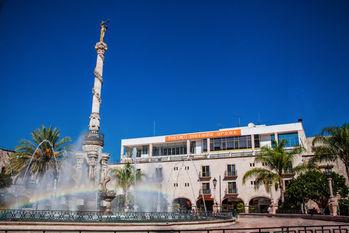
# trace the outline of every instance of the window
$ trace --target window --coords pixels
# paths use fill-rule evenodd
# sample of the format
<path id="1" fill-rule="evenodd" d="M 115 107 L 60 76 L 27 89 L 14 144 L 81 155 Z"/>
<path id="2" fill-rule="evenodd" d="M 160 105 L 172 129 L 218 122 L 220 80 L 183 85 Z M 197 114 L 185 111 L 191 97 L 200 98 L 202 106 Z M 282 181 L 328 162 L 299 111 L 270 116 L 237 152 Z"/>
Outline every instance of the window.
<path id="1" fill-rule="evenodd" d="M 163 176 L 162 171 L 162 167 L 159 167 L 155 169 L 155 177 L 158 178 L 162 178 Z"/>
<path id="2" fill-rule="evenodd" d="M 251 185 L 256 185 L 256 181 L 251 181 L 251 183 L 250 181 Z"/>
<path id="3" fill-rule="evenodd" d="M 174 187 L 178 187 L 178 183 L 174 183 Z"/>
<path id="4" fill-rule="evenodd" d="M 215 138 L 217 139 L 213 139 L 214 150 L 221 150 L 221 139 L 219 138 Z"/>
<path id="5" fill-rule="evenodd" d="M 159 147 L 153 147 L 153 156 L 159 156 Z"/>
<path id="6" fill-rule="evenodd" d="M 244 136 L 231 137 L 219 138 L 211 138 L 210 140 L 211 144 L 210 147 L 212 151 L 223 150 L 241 149 L 252 148 L 251 137 L 251 135 L 246 135 Z"/>
<path id="7" fill-rule="evenodd" d="M 211 193 L 210 188 L 210 183 L 202 183 L 202 193 L 205 194 L 210 194 Z"/>
<path id="8" fill-rule="evenodd" d="M 185 187 L 189 187 L 189 183 L 185 183 Z"/>
<path id="9" fill-rule="evenodd" d="M 207 144 L 207 139 L 203 139 L 203 152 L 207 152 L 207 147 L 208 149 Z"/>
<path id="10" fill-rule="evenodd" d="M 298 133 L 296 132 L 294 133 L 288 133 L 282 134 L 278 134 L 278 140 L 280 143 L 283 139 L 284 141 L 285 139 L 286 143 L 285 147 L 294 147 L 299 146 L 299 140 Z"/>
<path id="11" fill-rule="evenodd" d="M 227 167 L 227 176 L 236 176 L 236 173 L 235 164 L 228 164 Z"/>
<path id="12" fill-rule="evenodd" d="M 210 177 L 210 171 L 209 166 L 202 166 L 202 174 L 201 172 L 202 177 Z"/>
<path id="13" fill-rule="evenodd" d="M 275 136 L 273 133 L 271 136 L 271 143 L 272 147 L 275 147 L 276 146 L 275 142 L 276 144 L 275 140 Z"/>
<path id="14" fill-rule="evenodd" d="M 177 169 L 178 171 L 178 167 L 174 167 L 175 172 Z"/>
<path id="15" fill-rule="evenodd" d="M 228 193 L 237 193 L 237 189 L 236 182 L 228 182 Z"/>
<path id="16" fill-rule="evenodd" d="M 196 141 L 192 141 L 191 143 L 190 141 L 190 153 L 193 154 L 195 153 L 196 149 Z"/>
<path id="17" fill-rule="evenodd" d="M 153 146 L 153 156 L 159 156 L 176 155 L 185 154 L 187 153 L 186 148 L 186 144 L 184 143 L 170 143 L 172 144 L 167 144 L 160 146 Z"/>
<path id="18" fill-rule="evenodd" d="M 148 146 L 143 146 L 142 149 L 142 154 L 148 154 Z"/>
<path id="19" fill-rule="evenodd" d="M 260 148 L 260 135 L 254 135 L 254 140 L 255 148 Z"/>
<path id="20" fill-rule="evenodd" d="M 254 163 L 250 163 L 250 167 L 255 167 L 255 164 Z"/>
<path id="21" fill-rule="evenodd" d="M 189 166 L 185 166 L 185 170 L 189 170 Z"/>

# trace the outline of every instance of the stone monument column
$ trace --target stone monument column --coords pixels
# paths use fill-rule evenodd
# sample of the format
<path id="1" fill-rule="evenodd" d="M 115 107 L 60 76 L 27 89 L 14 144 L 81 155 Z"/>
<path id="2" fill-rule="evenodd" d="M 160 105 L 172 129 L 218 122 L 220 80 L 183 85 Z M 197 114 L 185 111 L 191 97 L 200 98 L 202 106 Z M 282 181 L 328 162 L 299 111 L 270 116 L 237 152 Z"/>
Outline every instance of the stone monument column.
<path id="1" fill-rule="evenodd" d="M 104 22 L 101 25 L 101 34 L 100 41 L 96 43 L 95 48 L 97 53 L 97 57 L 96 66 L 94 72 L 94 85 L 92 91 L 93 97 L 92 106 L 92 110 L 90 115 L 89 130 L 92 131 L 96 131 L 98 132 L 100 128 L 100 115 L 101 95 L 101 91 L 103 80 L 103 73 L 104 55 L 107 50 L 107 45 L 104 41 L 104 34 L 106 30 L 106 26 Z"/>
<path id="2" fill-rule="evenodd" d="M 100 114 L 101 96 L 101 92 L 103 80 L 103 75 L 104 55 L 107 50 L 107 45 L 104 41 L 104 36 L 107 28 L 106 23 L 104 20 L 101 24 L 100 33 L 100 40 L 96 43 L 95 47 L 97 54 L 97 58 L 96 65 L 94 71 L 94 83 L 92 91 L 92 108 L 90 116 L 89 125 L 89 132 L 85 136 L 83 143 L 83 151 L 87 153 L 88 174 L 89 180 L 96 183 L 99 183 L 100 176 L 101 164 L 97 162 L 101 159 L 102 149 L 104 145 L 104 137 L 102 133 L 100 133 Z"/>

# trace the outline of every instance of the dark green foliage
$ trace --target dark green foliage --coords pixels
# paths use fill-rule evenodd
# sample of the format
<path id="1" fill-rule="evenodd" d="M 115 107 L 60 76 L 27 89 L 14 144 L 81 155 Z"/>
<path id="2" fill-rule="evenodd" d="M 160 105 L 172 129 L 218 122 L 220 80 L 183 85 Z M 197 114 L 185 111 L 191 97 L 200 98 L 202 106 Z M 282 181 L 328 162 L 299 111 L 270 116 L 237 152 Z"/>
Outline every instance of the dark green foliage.
<path id="1" fill-rule="evenodd" d="M 341 199 L 340 201 L 339 199 L 339 209 L 340 215 L 343 215 L 348 216 L 349 214 L 349 200 L 345 199 Z"/>
<path id="2" fill-rule="evenodd" d="M 313 143 L 313 150 L 315 155 L 312 161 L 334 161 L 337 159 L 341 160 L 345 164 L 347 176 L 349 176 L 349 124 L 346 123 L 339 127 L 328 127 L 322 130 L 321 135 L 314 138 Z"/>
<path id="3" fill-rule="evenodd" d="M 319 171 L 314 170 L 310 170 L 290 182 L 286 190 L 285 197 L 285 204 L 280 208 L 289 209 L 299 209 L 310 199 L 316 202 L 321 209 L 326 208 L 330 195 L 328 181 L 326 175 Z M 332 178 L 333 194 L 339 193 L 342 197 L 346 197 L 348 194 L 348 188 L 345 184 L 345 178 L 333 172 L 332 172 L 330 176 Z"/>
<path id="4" fill-rule="evenodd" d="M 302 151 L 302 148 L 298 147 L 291 150 L 286 150 L 286 139 L 279 142 L 273 141 L 274 146 L 273 148 L 267 147 L 262 147 L 260 153 L 256 155 L 255 161 L 264 164 L 263 168 L 257 167 L 252 169 L 246 172 L 243 177 L 243 184 L 249 179 L 253 178 L 256 184 L 256 188 L 262 185 L 264 186 L 267 192 L 271 192 L 273 186 L 275 190 L 280 189 L 281 195 L 281 202 L 285 201 L 284 200 L 284 190 L 283 179 L 285 175 L 289 174 L 293 174 L 295 171 L 293 164 L 294 157 Z"/>
<path id="5" fill-rule="evenodd" d="M 244 213 L 245 211 L 245 206 L 243 202 L 239 202 L 236 207 L 237 212 L 240 213 Z"/>
<path id="6" fill-rule="evenodd" d="M 16 153 L 10 156 L 10 161 L 12 170 L 7 172 L 14 174 L 18 174 L 23 175 L 29 166 L 30 175 L 35 175 L 33 176 L 39 177 L 46 173 L 50 169 L 55 168 L 61 159 L 65 151 L 69 149 L 68 143 L 71 141 L 69 137 L 61 137 L 59 129 L 51 127 L 40 126 L 42 127 L 34 130 L 31 134 L 32 137 L 31 140 L 21 140 L 20 144 L 16 148 Z"/>
<path id="7" fill-rule="evenodd" d="M 5 188 L 11 185 L 12 183 L 12 179 L 10 174 L 6 174 L 3 170 L 0 174 L 0 189 Z"/>

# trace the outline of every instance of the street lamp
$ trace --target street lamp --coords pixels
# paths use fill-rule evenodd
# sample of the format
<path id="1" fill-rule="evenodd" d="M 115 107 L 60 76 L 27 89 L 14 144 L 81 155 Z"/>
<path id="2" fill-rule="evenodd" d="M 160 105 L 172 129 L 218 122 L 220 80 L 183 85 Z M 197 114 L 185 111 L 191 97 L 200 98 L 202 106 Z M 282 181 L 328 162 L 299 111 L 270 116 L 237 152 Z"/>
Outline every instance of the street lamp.
<path id="1" fill-rule="evenodd" d="M 220 210 L 219 209 L 218 205 L 216 201 L 216 193 L 217 179 L 215 178 L 211 181 L 213 182 L 214 194 L 214 198 L 213 202 L 214 200 L 213 210 L 214 208 L 213 212 L 216 213 Z"/>
<path id="2" fill-rule="evenodd" d="M 331 215 L 333 216 L 337 216 L 337 212 L 338 204 L 337 200 L 334 196 L 333 194 L 332 179 L 331 175 L 332 173 L 332 169 L 334 166 L 330 164 L 328 164 L 324 166 L 321 167 L 325 169 L 325 172 L 324 172 L 327 177 L 329 189 L 330 194 L 330 198 L 328 202 L 329 207 Z"/>
<path id="3" fill-rule="evenodd" d="M 326 165 L 322 167 L 325 169 L 325 174 L 327 177 L 329 188 L 330 194 L 330 198 L 333 198 L 333 194 L 332 179 L 331 177 L 333 165 L 329 164 Z"/>
<path id="4" fill-rule="evenodd" d="M 216 189 L 217 181 L 217 179 L 215 177 L 212 182 L 213 182 L 214 189 Z"/>

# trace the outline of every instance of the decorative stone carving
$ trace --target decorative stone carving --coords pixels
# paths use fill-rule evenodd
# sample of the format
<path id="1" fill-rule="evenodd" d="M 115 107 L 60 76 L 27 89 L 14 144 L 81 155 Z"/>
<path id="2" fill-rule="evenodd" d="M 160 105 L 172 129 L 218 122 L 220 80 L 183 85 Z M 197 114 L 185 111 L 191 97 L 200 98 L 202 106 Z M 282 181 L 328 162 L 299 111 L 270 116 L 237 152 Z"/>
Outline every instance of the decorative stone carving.
<path id="1" fill-rule="evenodd" d="M 105 212 L 106 214 L 110 214 L 112 213 L 111 208 L 111 204 L 112 200 L 116 197 L 116 195 L 115 191 L 107 189 L 107 183 L 109 183 L 111 179 L 111 177 L 107 174 L 106 174 L 100 183 L 100 196 L 103 201 L 104 201 L 105 205 Z"/>
<path id="2" fill-rule="evenodd" d="M 100 127 L 100 115 L 97 113 L 91 113 L 90 118 L 89 129 L 92 131 L 99 131 Z"/>
<path id="3" fill-rule="evenodd" d="M 101 179 L 104 179 L 104 177 L 108 176 L 109 171 L 108 169 L 108 165 L 109 155 L 107 154 L 102 154 L 100 162 L 101 166 Z"/>
<path id="4" fill-rule="evenodd" d="M 97 44 L 96 42 L 95 48 L 96 50 L 98 55 L 104 60 L 104 55 L 108 48 L 107 49 L 107 44 L 103 42 L 98 42 Z"/>
<path id="5" fill-rule="evenodd" d="M 101 74 L 95 69 L 94 72 L 94 77 L 100 80 L 101 83 L 103 83 L 103 79 Z"/>
<path id="6" fill-rule="evenodd" d="M 98 158 L 98 154 L 96 153 L 88 153 L 88 157 L 89 173 L 88 171 L 89 179 L 92 181 L 94 181 L 96 177 L 96 172 L 95 170 L 97 158 Z"/>

